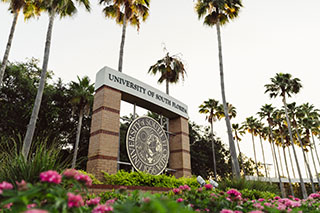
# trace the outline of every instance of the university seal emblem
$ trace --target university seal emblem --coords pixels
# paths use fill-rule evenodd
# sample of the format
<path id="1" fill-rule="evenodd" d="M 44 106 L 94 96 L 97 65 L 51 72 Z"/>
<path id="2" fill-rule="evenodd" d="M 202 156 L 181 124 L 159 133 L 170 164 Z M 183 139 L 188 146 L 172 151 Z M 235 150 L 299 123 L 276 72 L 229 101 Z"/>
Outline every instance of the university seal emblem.
<path id="1" fill-rule="evenodd" d="M 128 155 L 131 163 L 136 170 L 146 172 L 155 175 L 161 174 L 166 167 L 168 162 L 169 156 L 169 143 L 165 133 L 160 124 L 155 120 L 149 117 L 144 116 L 136 119 L 131 123 L 128 129 L 126 139 L 126 146 Z"/>

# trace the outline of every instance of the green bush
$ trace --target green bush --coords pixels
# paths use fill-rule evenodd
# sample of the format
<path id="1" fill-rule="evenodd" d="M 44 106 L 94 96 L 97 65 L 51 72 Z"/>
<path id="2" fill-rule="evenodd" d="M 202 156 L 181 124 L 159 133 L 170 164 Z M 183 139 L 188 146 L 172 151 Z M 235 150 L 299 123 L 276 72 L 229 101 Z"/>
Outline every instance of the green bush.
<path id="1" fill-rule="evenodd" d="M 61 171 L 69 166 L 68 160 L 60 160 L 60 149 L 53 145 L 48 148 L 46 142 L 36 142 L 31 149 L 27 160 L 25 160 L 22 154 L 18 148 L 17 143 L 13 141 L 12 143 L 6 142 L 0 145 L 0 181 L 7 181 L 15 185 L 15 181 L 19 181 L 24 180 L 29 183 L 34 183 L 39 181 L 39 174 L 44 171 L 51 170 Z"/>
<path id="2" fill-rule="evenodd" d="M 85 172 L 87 171 L 80 170 L 76 170 L 80 173 L 86 175 L 90 177 L 92 181 L 92 184 L 102 184 L 102 182 L 97 179 L 93 174 L 89 173 Z"/>
<path id="3" fill-rule="evenodd" d="M 253 181 L 242 179 L 226 179 L 224 180 L 219 182 L 219 184 L 218 188 L 221 190 L 225 191 L 231 188 L 233 188 L 239 190 L 245 190 L 243 189 L 254 190 L 264 192 L 269 192 L 279 195 L 280 193 L 278 188 L 277 185 L 271 184 L 267 182 L 257 181 Z"/>
<path id="4" fill-rule="evenodd" d="M 121 170 L 114 174 L 109 174 L 103 171 L 104 175 L 104 180 L 105 178 L 104 184 L 113 185 L 136 186 L 141 186 L 162 187 L 173 188 L 178 187 L 181 185 L 187 185 L 191 187 L 199 187 L 199 184 L 197 182 L 195 177 L 189 178 L 182 177 L 177 179 L 177 178 L 173 176 L 163 175 L 165 174 L 155 176 L 147 173 L 141 172 L 128 172 Z"/>
<path id="5" fill-rule="evenodd" d="M 260 198 L 264 198 L 265 200 L 272 199 L 277 196 L 277 194 L 267 191 L 260 191 L 253 189 L 241 189 L 243 190 L 239 190 L 242 194 L 242 198 L 247 198 L 251 200 L 255 200 Z"/>

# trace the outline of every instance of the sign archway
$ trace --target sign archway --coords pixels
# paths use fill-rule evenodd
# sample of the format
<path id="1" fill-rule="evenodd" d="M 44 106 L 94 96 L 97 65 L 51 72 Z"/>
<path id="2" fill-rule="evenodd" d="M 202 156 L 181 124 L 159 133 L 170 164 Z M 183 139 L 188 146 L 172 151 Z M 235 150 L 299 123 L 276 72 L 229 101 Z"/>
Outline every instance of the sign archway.
<path id="1" fill-rule="evenodd" d="M 169 138 L 169 167 L 174 171 L 173 175 L 177 177 L 187 176 L 191 176 L 190 147 L 189 140 L 188 117 L 188 110 L 186 105 L 174 98 L 142 82 L 127 75 L 112 69 L 108 67 L 104 67 L 96 74 L 95 91 L 92 117 L 89 146 L 88 154 L 87 171 L 93 174 L 99 179 L 103 178 L 102 170 L 112 174 L 117 173 L 117 165 L 119 145 L 120 117 L 120 110 L 121 100 L 134 104 L 167 117 L 169 120 L 169 130 L 172 134 Z"/>

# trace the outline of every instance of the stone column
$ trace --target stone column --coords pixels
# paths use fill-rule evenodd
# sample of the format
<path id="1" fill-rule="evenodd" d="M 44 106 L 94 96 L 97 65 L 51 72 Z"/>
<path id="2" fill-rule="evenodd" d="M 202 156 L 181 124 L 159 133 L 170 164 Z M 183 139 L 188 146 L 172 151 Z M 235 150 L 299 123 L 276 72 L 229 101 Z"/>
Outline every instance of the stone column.
<path id="1" fill-rule="evenodd" d="M 169 148 L 170 146 L 169 168 L 176 170 L 177 171 L 172 174 L 177 177 L 183 177 L 181 176 L 190 177 L 191 175 L 191 165 L 190 152 L 189 133 L 188 122 L 187 118 L 179 117 L 174 119 L 170 119 L 169 124 L 169 131 L 173 133 L 175 135 L 170 135 Z"/>
<path id="2" fill-rule="evenodd" d="M 117 173 L 117 164 L 119 144 L 120 118 L 120 112 L 121 92 L 115 89 L 105 86 L 103 86 L 96 90 L 94 97 L 94 100 L 92 117 L 90 137 L 88 154 L 87 171 L 95 175 L 98 179 L 103 180 L 103 175 L 100 170 L 106 171 L 111 174 Z"/>

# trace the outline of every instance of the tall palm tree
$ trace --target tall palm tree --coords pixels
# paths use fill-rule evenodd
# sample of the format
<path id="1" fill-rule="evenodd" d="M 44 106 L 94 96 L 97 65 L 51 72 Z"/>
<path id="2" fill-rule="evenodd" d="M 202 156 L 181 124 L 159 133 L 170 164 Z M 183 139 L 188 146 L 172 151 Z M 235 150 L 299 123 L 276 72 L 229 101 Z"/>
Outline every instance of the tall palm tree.
<path id="1" fill-rule="evenodd" d="M 291 98 L 291 94 L 297 94 L 300 90 L 302 87 L 301 82 L 300 84 L 300 79 L 296 78 L 292 78 L 292 75 L 288 73 L 284 74 L 285 73 L 277 73 L 275 77 L 271 78 L 271 84 L 267 84 L 265 85 L 266 89 L 265 93 L 269 93 L 270 98 L 275 98 L 279 96 L 281 96 L 286 116 L 290 138 L 291 143 L 294 154 L 300 181 L 300 185 L 303 197 L 303 198 L 307 198 L 307 193 L 305 185 L 303 181 L 302 175 L 300 169 L 296 152 L 294 146 L 291 125 L 288 115 L 287 105 L 286 100 L 286 95 Z"/>
<path id="2" fill-rule="evenodd" d="M 225 24 L 234 19 L 238 16 L 240 9 L 242 6 L 241 0 L 197 0 L 195 7 L 196 11 L 198 15 L 199 19 L 204 17 L 204 24 L 210 26 L 216 26 L 218 43 L 219 58 L 220 76 L 221 90 L 223 106 L 224 106 L 224 111 L 226 115 L 225 119 L 228 132 L 229 143 L 230 151 L 232 158 L 237 177 L 240 178 L 240 170 L 236 152 L 235 146 L 232 135 L 232 131 L 229 117 L 228 113 L 226 97 L 225 93 L 224 80 L 223 62 L 222 55 L 222 46 L 221 37 L 220 26 Z"/>
<path id="3" fill-rule="evenodd" d="M 243 123 L 244 129 L 248 131 L 251 135 L 252 137 L 253 149 L 254 153 L 255 163 L 256 172 L 257 176 L 259 176 L 258 165 L 256 154 L 256 152 L 254 138 L 258 134 L 257 127 L 257 119 L 252 116 L 249 117 L 245 119 L 247 120 L 244 122 Z"/>
<path id="4" fill-rule="evenodd" d="M 306 148 L 309 144 L 308 145 L 308 141 L 302 141 L 301 133 L 299 133 L 303 131 L 300 128 L 299 130 L 297 119 L 299 117 L 304 113 L 300 111 L 299 112 L 299 107 L 297 107 L 295 102 L 292 103 L 287 105 L 290 119 L 292 119 L 292 126 L 294 127 L 299 144 L 298 144 L 301 148 L 303 154 L 305 165 L 306 163 L 307 172 L 308 172 L 312 188 L 313 193 L 315 193 L 315 187 L 314 185 L 312 173 L 310 168 L 306 154 Z"/>
<path id="5" fill-rule="evenodd" d="M 75 111 L 79 113 L 79 117 L 76 136 L 76 142 L 74 147 L 74 151 L 72 163 L 72 168 L 75 168 L 77 158 L 77 154 L 80 138 L 82 123 L 83 117 L 90 112 L 90 108 L 91 108 L 93 102 L 94 84 L 90 84 L 90 78 L 86 76 L 81 79 L 77 75 L 78 81 L 79 82 L 74 82 L 73 80 L 70 84 L 71 105 L 72 103 L 74 110 Z"/>
<path id="6" fill-rule="evenodd" d="M 180 79 L 180 75 L 183 81 L 186 73 L 183 62 L 182 61 L 177 55 L 174 55 L 170 56 L 168 51 L 165 57 L 157 61 L 155 64 L 150 67 L 148 73 L 155 75 L 160 72 L 160 78 L 158 79 L 158 83 L 162 83 L 164 80 L 166 83 L 166 94 L 169 94 L 169 83 L 177 83 Z"/>
<path id="7" fill-rule="evenodd" d="M 0 90 L 1 88 L 3 83 L 3 79 L 5 71 L 8 61 L 10 51 L 16 26 L 19 14 L 22 9 L 24 14 L 25 19 L 28 19 L 34 16 L 36 16 L 40 15 L 40 8 L 35 6 L 31 1 L 19 0 L 0 0 L 1 1 L 5 2 L 9 2 L 10 6 L 9 7 L 9 11 L 13 14 L 13 18 L 7 43 L 2 62 L 1 61 L 0 72 Z"/>
<path id="8" fill-rule="evenodd" d="M 243 167 L 243 164 L 242 156 L 239 143 L 242 139 L 241 139 L 240 135 L 242 135 L 246 132 L 243 130 L 243 126 L 238 125 L 240 124 L 235 123 L 233 124 L 232 125 L 232 129 L 234 133 L 234 139 L 237 143 L 237 144 L 239 155 L 238 155 L 240 159 L 240 166 L 241 164 L 240 168 Z M 245 173 L 245 169 L 243 168 L 242 169 L 244 177 L 246 175 Z"/>
<path id="9" fill-rule="evenodd" d="M 318 154 L 314 140 L 312 144 L 310 140 L 310 135 L 314 134 L 312 132 L 313 129 L 317 129 L 319 126 L 319 120 L 320 116 L 319 114 L 319 110 L 314 108 L 314 105 L 308 103 L 304 103 L 306 104 L 303 104 L 298 108 L 300 116 L 298 118 L 298 122 L 305 130 L 305 134 L 308 141 L 310 145 L 313 162 L 315 161 L 313 155 L 313 147 L 315 152 L 317 157 L 318 157 Z M 315 168 L 317 167 L 315 166 L 314 166 Z"/>
<path id="10" fill-rule="evenodd" d="M 61 18 L 67 16 L 71 16 L 76 13 L 77 10 L 73 1 L 71 0 L 40 0 L 36 2 L 39 7 L 44 9 L 48 12 L 49 16 L 49 22 L 46 37 L 43 62 L 40 81 L 37 93 L 32 112 L 30 119 L 25 137 L 23 142 L 22 153 L 25 158 L 28 156 L 32 141 L 33 137 L 40 108 L 43 92 L 46 80 L 50 49 L 53 26 L 53 23 L 56 15 L 59 15 Z M 90 9 L 89 0 L 77 0 L 78 3 L 84 5 L 87 11 L 91 10 Z"/>
<path id="11" fill-rule="evenodd" d="M 267 166 L 266 163 L 265 158 L 264 147 L 262 141 L 262 139 L 265 140 L 267 139 L 268 130 L 264 125 L 262 122 L 258 121 L 257 122 L 257 131 L 259 132 L 257 132 L 259 136 L 261 148 L 264 164 L 265 172 L 266 177 L 268 178 Z"/>
<path id="12" fill-rule="evenodd" d="M 279 167 L 278 160 L 276 156 L 276 150 L 275 152 L 274 142 L 273 129 L 272 129 L 274 125 L 272 114 L 274 112 L 275 108 L 270 104 L 265 104 L 260 108 L 260 112 L 256 113 L 260 116 L 261 119 L 267 118 L 266 119 L 268 123 L 269 131 L 269 140 L 271 149 L 275 162 L 275 167 L 278 174 L 280 188 L 283 198 L 284 196 L 284 190 L 283 185 L 281 179 Z"/>
<path id="13" fill-rule="evenodd" d="M 103 8 L 103 12 L 106 18 L 110 18 L 115 19 L 118 24 L 122 25 L 122 34 L 120 48 L 118 68 L 118 71 L 122 72 L 123 60 L 124 51 L 124 47 L 126 32 L 126 28 L 128 23 L 136 27 L 139 32 L 141 21 L 145 21 L 149 15 L 149 0 L 100 0 L 100 4 L 107 5 Z"/>
<path id="14" fill-rule="evenodd" d="M 204 101 L 204 103 L 199 106 L 199 113 L 206 114 L 206 119 L 210 124 L 211 129 L 212 145 L 213 164 L 214 174 L 214 178 L 217 179 L 216 165 L 215 152 L 214 140 L 213 127 L 213 122 L 214 122 L 221 119 L 223 116 L 223 115 L 219 109 L 219 103 L 218 101 L 213 99 L 209 99 L 208 101 Z"/>
<path id="15" fill-rule="evenodd" d="M 273 118 L 274 123 L 278 126 L 277 132 L 278 132 L 276 139 L 279 143 L 283 150 L 283 155 L 285 163 L 286 170 L 289 183 L 290 191 L 292 196 L 294 196 L 294 192 L 293 189 L 288 165 L 287 160 L 285 149 L 286 147 L 284 140 L 284 138 L 286 133 L 285 131 L 286 127 L 283 123 L 284 121 L 283 114 L 282 110 L 276 110 L 274 113 L 274 120 Z"/>

